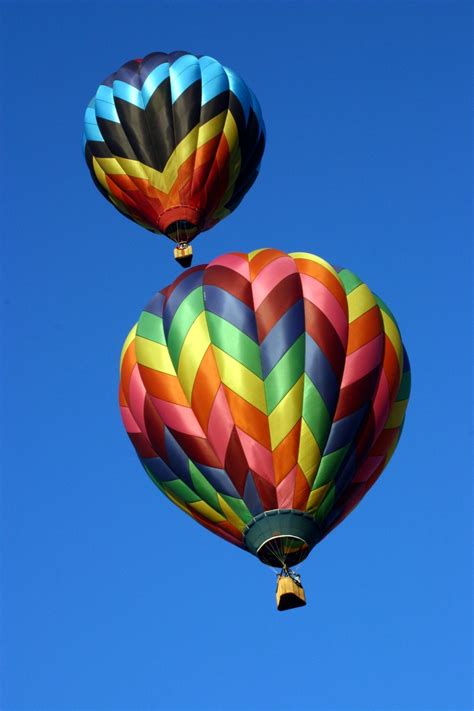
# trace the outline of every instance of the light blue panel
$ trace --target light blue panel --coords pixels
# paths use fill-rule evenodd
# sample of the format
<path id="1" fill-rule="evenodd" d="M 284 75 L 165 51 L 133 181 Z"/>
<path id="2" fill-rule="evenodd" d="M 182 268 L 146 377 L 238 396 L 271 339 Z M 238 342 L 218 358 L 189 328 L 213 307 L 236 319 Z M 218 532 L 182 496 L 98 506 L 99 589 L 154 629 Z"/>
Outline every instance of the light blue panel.
<path id="1" fill-rule="evenodd" d="M 141 90 L 143 105 L 145 107 L 156 90 L 165 79 L 169 77 L 170 67 L 168 63 L 163 63 L 159 65 L 149 74 L 144 82 Z"/>
<path id="2" fill-rule="evenodd" d="M 228 91 L 229 87 L 229 83 L 227 75 L 221 64 L 209 57 L 204 57 L 199 60 L 201 68 L 202 80 L 202 96 L 201 103 L 203 106 L 216 96 L 223 92 Z"/>
<path id="3" fill-rule="evenodd" d="M 241 78 L 228 68 L 224 67 L 229 83 L 229 88 L 239 100 L 243 109 L 246 122 L 248 119 L 251 104 L 251 97 L 248 88 Z"/>
<path id="4" fill-rule="evenodd" d="M 198 59 L 192 55 L 184 55 L 174 62 L 170 67 L 171 96 L 173 104 L 190 85 L 201 78 L 201 68 Z"/>
<path id="5" fill-rule="evenodd" d="M 104 140 L 97 124 L 94 119 L 94 123 L 90 123 L 86 121 L 84 124 L 84 133 L 87 140 L 94 141 L 98 141 L 103 142 Z"/>
<path id="6" fill-rule="evenodd" d="M 85 123 L 87 123 L 96 124 L 95 103 L 95 99 L 93 105 L 89 105 L 85 112 L 84 119 Z"/>
<path id="7" fill-rule="evenodd" d="M 210 65 L 217 62 L 219 64 L 216 59 L 207 55 L 206 55 L 199 57 L 199 61 L 201 69 L 201 72 L 207 68 Z"/>
<path id="8" fill-rule="evenodd" d="M 110 104 L 114 104 L 114 99 L 113 90 L 111 86 L 103 85 L 103 84 L 98 87 L 98 89 L 96 93 L 95 100 L 99 100 L 110 103 Z"/>
<path id="9" fill-rule="evenodd" d="M 119 80 L 113 81 L 113 97 L 126 101 L 142 109 L 144 108 L 142 96 L 139 90 L 127 83 Z"/>
<path id="10" fill-rule="evenodd" d="M 95 100 L 95 113 L 98 118 L 103 118 L 116 123 L 121 123 L 114 103 L 107 100 L 101 99 L 99 97 L 99 93 L 98 91 Z M 110 90 L 110 94 L 112 97 L 112 90 Z"/>

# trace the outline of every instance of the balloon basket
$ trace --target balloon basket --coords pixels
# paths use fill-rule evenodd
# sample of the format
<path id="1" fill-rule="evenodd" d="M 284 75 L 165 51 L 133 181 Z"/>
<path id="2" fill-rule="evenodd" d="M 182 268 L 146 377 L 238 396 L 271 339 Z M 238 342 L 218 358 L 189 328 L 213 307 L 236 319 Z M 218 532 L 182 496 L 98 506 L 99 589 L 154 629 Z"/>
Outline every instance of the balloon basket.
<path id="1" fill-rule="evenodd" d="M 306 605 L 306 599 L 304 590 L 301 584 L 292 578 L 290 575 L 280 574 L 278 577 L 276 595 L 277 610 L 282 611 L 299 607 Z"/>
<path id="2" fill-rule="evenodd" d="M 184 268 L 186 268 L 190 266 L 192 262 L 193 252 L 192 246 L 188 244 L 184 243 L 185 244 L 180 244 L 173 250 L 175 260 Z"/>

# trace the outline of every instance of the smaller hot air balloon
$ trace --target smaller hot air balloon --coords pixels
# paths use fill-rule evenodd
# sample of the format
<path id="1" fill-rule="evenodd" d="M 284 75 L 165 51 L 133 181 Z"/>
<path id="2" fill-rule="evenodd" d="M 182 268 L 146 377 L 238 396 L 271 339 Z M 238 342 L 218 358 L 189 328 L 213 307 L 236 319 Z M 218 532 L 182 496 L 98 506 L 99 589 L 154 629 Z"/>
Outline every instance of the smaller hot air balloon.
<path id="1" fill-rule="evenodd" d="M 189 266 L 192 259 L 191 241 L 201 232 L 209 229 L 236 208 L 257 177 L 265 145 L 264 125 L 258 100 L 240 77 L 211 57 L 178 51 L 168 54 L 158 52 L 128 62 L 102 82 L 85 112 L 84 147 L 86 160 L 96 187 L 119 211 L 146 229 L 165 235 L 176 243 L 174 254 L 182 266 Z"/>
<path id="2" fill-rule="evenodd" d="M 271 248 L 244 254 L 225 254 L 204 265 L 191 268 L 151 300 L 125 342 L 121 363 L 120 402 L 124 425 L 148 475 L 171 501 L 212 532 L 256 556 L 263 563 L 280 569 L 277 604 L 281 610 L 306 604 L 300 578 L 292 571 L 335 526 L 342 522 L 374 484 L 390 460 L 401 435 L 410 388 L 410 368 L 396 321 L 387 306 L 351 271 L 334 267 L 324 260 L 309 253 L 286 254 Z"/>

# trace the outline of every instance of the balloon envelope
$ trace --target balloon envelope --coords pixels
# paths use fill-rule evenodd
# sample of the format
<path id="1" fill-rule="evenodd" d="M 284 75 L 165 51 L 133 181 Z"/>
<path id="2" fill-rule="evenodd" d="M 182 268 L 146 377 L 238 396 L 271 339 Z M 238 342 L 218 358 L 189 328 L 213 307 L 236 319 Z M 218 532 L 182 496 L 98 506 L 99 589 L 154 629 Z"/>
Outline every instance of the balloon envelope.
<path id="1" fill-rule="evenodd" d="M 235 209 L 257 177 L 265 142 L 263 121 L 258 101 L 240 77 L 211 57 L 200 57 L 184 52 L 158 53 L 128 62 L 102 82 L 86 110 L 84 129 L 85 156 L 94 182 L 103 195 L 121 212 L 149 230 L 162 233 L 179 242 L 189 242 L 200 232 L 208 229 Z"/>
<path id="2" fill-rule="evenodd" d="M 286 254 L 270 248 L 247 254 L 228 254 L 188 271 L 152 299 L 124 344 L 121 366 L 120 401 L 124 425 L 149 476 L 172 501 L 211 531 L 255 554 L 269 565 L 298 562 L 357 505 L 385 468 L 399 440 L 410 388 L 409 364 L 395 319 L 385 304 L 349 270 L 336 268 L 317 256 L 304 253 Z"/>

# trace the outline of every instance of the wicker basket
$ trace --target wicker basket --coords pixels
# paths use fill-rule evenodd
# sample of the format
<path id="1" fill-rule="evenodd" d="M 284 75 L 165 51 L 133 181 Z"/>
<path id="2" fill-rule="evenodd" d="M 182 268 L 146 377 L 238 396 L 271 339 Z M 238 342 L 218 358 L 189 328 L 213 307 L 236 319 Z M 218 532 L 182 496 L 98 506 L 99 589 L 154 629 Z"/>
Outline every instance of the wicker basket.
<path id="1" fill-rule="evenodd" d="M 296 582 L 288 575 L 281 575 L 278 579 L 276 595 L 277 609 L 281 611 L 306 605 L 306 600 L 303 587 Z"/>

